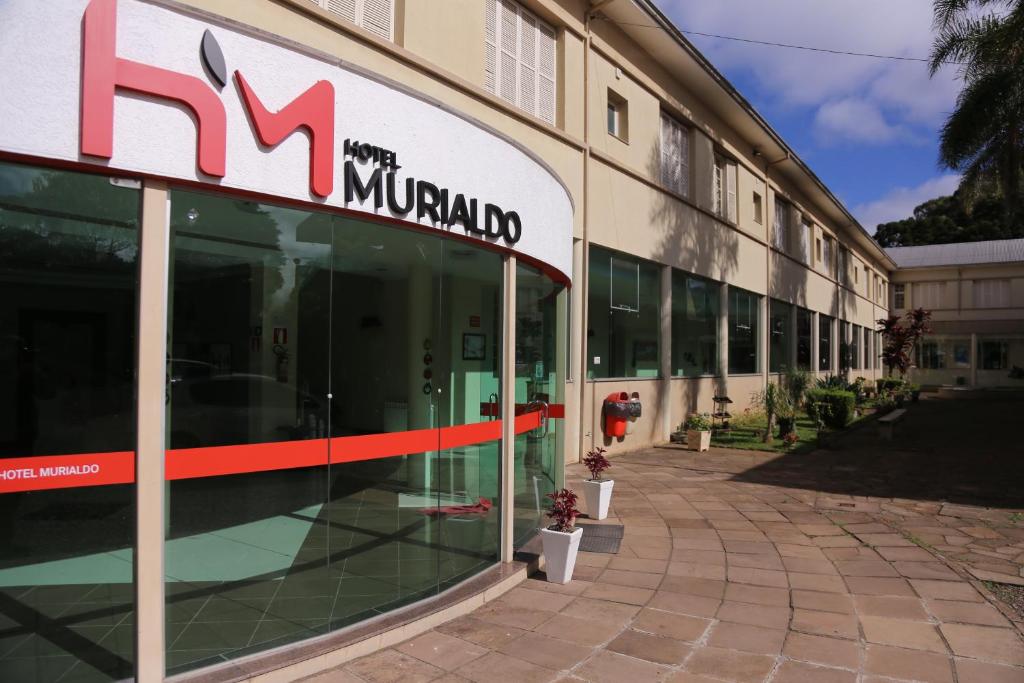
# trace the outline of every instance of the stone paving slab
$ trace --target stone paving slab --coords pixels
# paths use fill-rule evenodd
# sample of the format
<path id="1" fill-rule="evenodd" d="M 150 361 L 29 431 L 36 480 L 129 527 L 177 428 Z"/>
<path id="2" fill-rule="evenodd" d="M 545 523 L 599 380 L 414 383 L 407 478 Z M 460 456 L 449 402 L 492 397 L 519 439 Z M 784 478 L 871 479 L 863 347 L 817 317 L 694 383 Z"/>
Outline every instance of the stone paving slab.
<path id="1" fill-rule="evenodd" d="M 866 443 L 839 454 L 810 454 L 794 466 L 775 456 L 725 450 L 702 454 L 659 448 L 613 458 L 615 489 L 609 521 L 626 527 L 618 555 L 580 554 L 573 582 L 563 587 L 546 583 L 541 573 L 493 603 L 404 643 L 317 676 L 316 681 L 603 681 L 750 682 L 895 683 L 902 680 L 947 683 L 1024 683 L 1024 642 L 1018 616 L 1006 609 L 965 568 L 1024 577 L 1024 537 L 1016 511 L 962 499 L 956 491 L 985 489 L 955 467 L 935 466 L 957 481 L 920 483 L 920 493 L 894 485 L 883 460 L 867 471 L 851 457 L 879 446 Z M 938 426 L 915 418 L 913 407 L 892 448 L 906 447 L 900 441 L 913 426 L 942 431 Z M 880 495 L 874 496 L 850 478 L 863 474 Z M 584 471 L 572 465 L 567 485 L 578 487 Z M 940 406 L 934 420 L 948 420 Z M 951 423 L 966 424 L 961 414 Z M 933 446 L 928 461 L 938 460 Z"/>

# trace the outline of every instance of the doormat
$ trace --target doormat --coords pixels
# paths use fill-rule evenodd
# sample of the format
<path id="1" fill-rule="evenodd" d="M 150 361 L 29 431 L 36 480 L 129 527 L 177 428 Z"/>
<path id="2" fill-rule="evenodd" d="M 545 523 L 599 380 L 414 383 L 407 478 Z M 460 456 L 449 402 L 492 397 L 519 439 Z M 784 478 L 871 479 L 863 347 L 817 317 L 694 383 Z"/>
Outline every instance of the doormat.
<path id="1" fill-rule="evenodd" d="M 579 547 L 579 551 L 612 554 L 618 554 L 624 533 L 624 527 L 621 525 L 577 524 L 583 531 Z"/>

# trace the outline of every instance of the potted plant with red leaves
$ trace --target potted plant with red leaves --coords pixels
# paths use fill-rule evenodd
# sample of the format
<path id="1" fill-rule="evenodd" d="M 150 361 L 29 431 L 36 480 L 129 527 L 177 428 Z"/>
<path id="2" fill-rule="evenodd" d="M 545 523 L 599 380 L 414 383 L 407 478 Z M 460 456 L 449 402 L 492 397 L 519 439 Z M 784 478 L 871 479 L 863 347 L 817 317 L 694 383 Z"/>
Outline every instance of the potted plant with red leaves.
<path id="1" fill-rule="evenodd" d="M 568 583 L 572 577 L 583 529 L 575 526 L 575 519 L 580 513 L 576 508 L 577 496 L 573 491 L 564 488 L 546 496 L 552 501 L 546 515 L 554 521 L 548 528 L 540 530 L 545 561 L 545 569 L 548 581 L 560 584 Z"/>
<path id="2" fill-rule="evenodd" d="M 583 463 L 590 473 L 592 478 L 583 482 L 584 495 L 587 505 L 588 517 L 595 519 L 602 520 L 607 517 L 610 500 L 614 484 L 613 480 L 606 480 L 602 478 L 602 473 L 612 466 L 605 455 L 606 450 L 599 447 L 588 452 L 583 459 Z"/>

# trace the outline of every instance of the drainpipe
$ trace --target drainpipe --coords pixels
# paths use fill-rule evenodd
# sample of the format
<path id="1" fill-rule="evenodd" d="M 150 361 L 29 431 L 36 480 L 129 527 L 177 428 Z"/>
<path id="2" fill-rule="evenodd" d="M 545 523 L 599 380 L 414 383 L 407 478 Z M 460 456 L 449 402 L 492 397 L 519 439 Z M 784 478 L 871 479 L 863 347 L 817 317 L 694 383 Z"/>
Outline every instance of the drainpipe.
<path id="1" fill-rule="evenodd" d="M 589 353 L 589 339 L 587 333 L 589 321 L 588 299 L 589 275 L 589 173 L 590 160 L 589 139 L 589 74 L 591 47 L 591 21 L 597 10 L 612 0 L 605 0 L 590 6 L 584 17 L 584 66 L 583 76 L 584 82 L 583 105 L 583 193 L 582 208 L 583 216 L 582 267 L 579 275 L 581 318 L 580 340 L 581 344 L 581 351 L 577 369 L 577 393 L 579 404 L 579 443 L 574 445 L 577 461 L 581 460 L 582 452 L 580 447 L 586 435 L 583 431 L 585 424 L 590 433 L 590 448 L 594 449 L 595 437 L 595 423 L 588 416 L 585 393 L 587 386 L 587 372 Z M 592 381 L 590 417 L 592 416 L 596 397 L 596 386 Z"/>

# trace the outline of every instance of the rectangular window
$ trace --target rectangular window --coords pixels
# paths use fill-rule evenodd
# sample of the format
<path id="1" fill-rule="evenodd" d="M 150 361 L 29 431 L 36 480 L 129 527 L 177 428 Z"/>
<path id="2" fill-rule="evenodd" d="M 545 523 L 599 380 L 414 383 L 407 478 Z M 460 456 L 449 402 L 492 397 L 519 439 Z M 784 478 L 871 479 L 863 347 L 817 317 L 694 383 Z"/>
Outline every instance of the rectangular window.
<path id="1" fill-rule="evenodd" d="M 660 309 L 660 269 L 657 265 L 599 247 L 591 245 L 589 260 L 590 275 L 588 301 L 587 357 L 589 378 L 636 377 L 659 377 Z"/>
<path id="2" fill-rule="evenodd" d="M 861 345 L 862 327 L 857 325 L 852 325 L 851 339 L 850 344 L 850 368 L 854 370 L 861 370 Z"/>
<path id="3" fill-rule="evenodd" d="M 750 374 L 759 372 L 759 330 L 760 296 L 736 287 L 729 287 L 729 314 L 728 361 L 730 374 Z"/>
<path id="4" fill-rule="evenodd" d="M 975 308 L 1004 308 L 1010 306 L 1010 279 L 993 279 L 991 280 L 974 280 L 973 285 L 973 300 Z"/>
<path id="5" fill-rule="evenodd" d="M 848 285 L 850 276 L 849 271 L 849 252 L 844 248 L 838 245 L 837 250 L 837 278 L 840 284 Z"/>
<path id="6" fill-rule="evenodd" d="M 763 200 L 762 195 L 758 192 L 754 190 L 752 199 L 753 203 L 753 221 L 758 224 L 763 224 Z"/>
<path id="7" fill-rule="evenodd" d="M 980 369 L 985 370 L 1004 370 L 1008 368 L 1009 344 L 1007 340 L 992 339 L 978 340 L 978 360 Z"/>
<path id="8" fill-rule="evenodd" d="M 713 175 L 713 190 L 714 210 L 717 215 L 730 222 L 736 223 L 736 182 L 737 164 L 720 156 L 716 155 L 714 160 Z"/>
<path id="9" fill-rule="evenodd" d="M 719 284 L 681 271 L 672 270 L 672 372 L 674 376 L 718 375 L 718 342 Z"/>
<path id="10" fill-rule="evenodd" d="M 769 372 L 782 372 L 793 366 L 790 341 L 791 339 L 792 305 L 775 299 L 771 299 L 769 303 L 770 308 L 769 315 Z"/>
<path id="11" fill-rule="evenodd" d="M 832 338 L 833 318 L 819 313 L 818 325 L 819 329 L 818 368 L 819 371 L 828 372 L 832 370 Z"/>
<path id="12" fill-rule="evenodd" d="M 661 183 L 669 190 L 684 197 L 688 197 L 689 165 L 689 132 L 687 127 L 666 113 L 662 112 L 660 130 L 660 155 Z"/>
<path id="13" fill-rule="evenodd" d="M 784 253 L 788 252 L 789 238 L 789 204 L 776 196 L 775 200 L 774 225 L 774 239 L 773 244 L 776 249 Z"/>
<path id="14" fill-rule="evenodd" d="M 895 309 L 905 309 L 905 284 L 893 284 L 893 304 Z"/>
<path id="15" fill-rule="evenodd" d="M 556 122 L 556 53 L 557 45 L 555 29 L 513 0 L 485 0 L 485 89 L 510 103 L 551 124 Z"/>
<path id="16" fill-rule="evenodd" d="M 628 105 L 626 100 L 610 89 L 607 92 L 608 103 L 607 108 L 608 113 L 607 118 L 608 133 L 624 142 L 628 142 Z"/>
<path id="17" fill-rule="evenodd" d="M 840 321 L 839 326 L 839 359 L 840 371 L 848 371 L 851 367 L 851 357 L 849 339 L 850 341 L 850 323 L 845 321 Z"/>
<path id="18" fill-rule="evenodd" d="M 932 341 L 933 342 L 923 342 L 918 345 L 916 363 L 917 367 L 923 369 L 942 369 L 946 367 L 944 351 L 940 343 Z"/>
<path id="19" fill-rule="evenodd" d="M 349 22 L 353 23 L 378 36 L 389 41 L 393 41 L 394 11 L 393 0 L 309 0 L 312 2 Z"/>
<path id="20" fill-rule="evenodd" d="M 806 218 L 802 218 L 799 234 L 799 257 L 803 263 L 810 265 L 812 260 L 811 247 L 811 237 L 813 230 L 813 224 Z"/>
<path id="21" fill-rule="evenodd" d="M 110 177 L 0 162 L 0 408 L 0 575 L 0 632 L 0 681 L 121 680 L 133 676 L 135 493 L 132 471 L 136 443 L 135 412 L 136 326 L 140 191 L 125 184 L 115 185 Z M 78 473 L 61 477 L 56 471 L 62 467 Z M 47 486 L 64 478 L 66 489 Z"/>
<path id="22" fill-rule="evenodd" d="M 834 241 L 831 236 L 825 235 L 823 243 L 823 250 L 821 262 L 822 263 L 824 272 L 831 277 L 835 277 L 834 260 Z"/>
<path id="23" fill-rule="evenodd" d="M 796 361 L 798 369 L 810 371 L 812 368 L 812 337 L 813 315 L 811 311 L 801 308 L 797 308 L 797 357 Z"/>
<path id="24" fill-rule="evenodd" d="M 924 308 L 930 310 L 942 307 L 942 301 L 945 290 L 945 282 L 928 282 L 926 283 L 915 283 L 913 286 L 913 304 L 915 308 Z"/>

